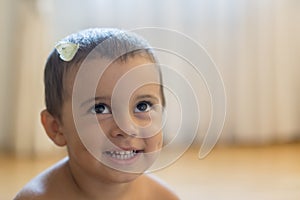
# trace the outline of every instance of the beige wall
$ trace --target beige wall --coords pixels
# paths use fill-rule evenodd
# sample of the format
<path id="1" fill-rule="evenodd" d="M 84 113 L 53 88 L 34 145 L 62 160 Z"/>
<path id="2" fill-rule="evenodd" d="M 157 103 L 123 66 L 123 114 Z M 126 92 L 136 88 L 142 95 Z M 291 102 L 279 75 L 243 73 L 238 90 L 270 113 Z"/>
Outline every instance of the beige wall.
<path id="1" fill-rule="evenodd" d="M 86 1 L 84 5 L 80 0 L 69 1 L 65 0 L 47 1 L 40 0 L 32 1 L 2 0 L 0 4 L 0 61 L 0 149 L 7 149 L 22 154 L 40 154 L 53 151 L 53 146 L 44 134 L 39 121 L 39 113 L 43 106 L 43 93 L 42 76 L 44 63 L 48 53 L 53 48 L 55 41 L 71 32 L 87 27 L 106 26 L 125 28 L 135 28 L 141 26 L 158 26 L 174 29 L 192 37 L 206 48 L 222 73 L 227 93 L 228 101 L 227 119 L 220 141 L 231 144 L 236 143 L 265 144 L 275 142 L 283 142 L 299 140 L 300 98 L 300 66 L 299 54 L 300 50 L 299 1 L 295 0 L 230 0 L 200 1 L 196 0 L 184 1 L 144 1 L 138 4 L 133 1 Z M 206 115 L 205 123 L 198 136 L 202 139 L 209 120 Z"/>
<path id="2" fill-rule="evenodd" d="M 0 87 L 1 91 L 0 96 L 0 149 L 17 153 L 19 155 L 32 155 L 43 154 L 52 150 L 53 146 L 46 136 L 40 124 L 39 115 L 40 111 L 44 108 L 43 79 L 43 71 L 44 65 L 49 49 L 47 27 L 39 13 L 36 6 L 35 1 L 14 1 L 6 0 L 1 2 L 3 11 L 1 14 L 1 39 L 1 59 Z"/>

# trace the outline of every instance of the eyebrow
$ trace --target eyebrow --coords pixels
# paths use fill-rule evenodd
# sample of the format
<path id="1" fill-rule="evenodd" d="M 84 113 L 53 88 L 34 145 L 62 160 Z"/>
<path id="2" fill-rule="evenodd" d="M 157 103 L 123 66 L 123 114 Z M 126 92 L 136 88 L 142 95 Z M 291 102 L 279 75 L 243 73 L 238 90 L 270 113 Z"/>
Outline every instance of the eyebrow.
<path id="1" fill-rule="evenodd" d="M 154 99 L 158 101 L 159 101 L 159 97 L 158 99 L 157 97 L 153 95 L 147 95 L 149 94 L 145 95 L 140 95 L 133 99 L 137 100 L 141 99 L 145 99 L 149 98 Z"/>

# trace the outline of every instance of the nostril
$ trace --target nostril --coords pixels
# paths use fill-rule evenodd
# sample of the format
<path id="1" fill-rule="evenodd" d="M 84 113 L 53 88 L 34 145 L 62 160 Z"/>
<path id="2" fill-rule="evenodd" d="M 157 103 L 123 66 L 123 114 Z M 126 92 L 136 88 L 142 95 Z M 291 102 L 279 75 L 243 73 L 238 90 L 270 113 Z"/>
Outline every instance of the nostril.
<path id="1" fill-rule="evenodd" d="M 135 133 L 129 133 L 128 135 L 132 136 L 133 137 L 137 137 L 137 134 Z"/>
<path id="2" fill-rule="evenodd" d="M 128 132 L 130 131 L 114 130 L 116 131 L 112 131 L 111 134 L 113 137 L 120 137 L 118 138 L 122 137 L 126 137 L 130 136 L 133 137 L 137 137 L 138 134 L 133 131 Z"/>
<path id="3" fill-rule="evenodd" d="M 123 136 L 127 135 L 119 130 L 118 131 L 114 131 L 110 134 L 114 137 L 125 137 Z"/>
<path id="4" fill-rule="evenodd" d="M 118 133 L 117 132 L 116 137 L 124 137 L 125 134 L 121 133 Z"/>
<path id="5" fill-rule="evenodd" d="M 138 135 L 138 129 L 134 126 L 131 124 L 126 124 L 123 126 L 116 126 L 112 129 L 110 133 L 112 135 L 110 136 L 117 137 L 126 137 L 130 136 L 133 137 L 137 137 Z"/>
<path id="6" fill-rule="evenodd" d="M 129 133 L 122 132 L 122 133 L 117 134 L 117 137 L 122 137 L 126 136 L 137 137 L 137 134 L 135 133 L 131 133 L 127 132 Z"/>

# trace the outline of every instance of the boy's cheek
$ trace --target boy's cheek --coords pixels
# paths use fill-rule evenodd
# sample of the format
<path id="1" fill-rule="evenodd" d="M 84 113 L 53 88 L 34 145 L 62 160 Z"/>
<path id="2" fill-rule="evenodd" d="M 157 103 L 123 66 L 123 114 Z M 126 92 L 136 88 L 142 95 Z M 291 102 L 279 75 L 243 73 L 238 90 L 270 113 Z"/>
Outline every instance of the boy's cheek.
<path id="1" fill-rule="evenodd" d="M 149 151 L 153 151 L 160 150 L 162 147 L 163 139 L 162 134 L 161 132 L 156 135 L 152 137 L 148 138 L 145 139 L 146 145 L 146 149 Z"/>

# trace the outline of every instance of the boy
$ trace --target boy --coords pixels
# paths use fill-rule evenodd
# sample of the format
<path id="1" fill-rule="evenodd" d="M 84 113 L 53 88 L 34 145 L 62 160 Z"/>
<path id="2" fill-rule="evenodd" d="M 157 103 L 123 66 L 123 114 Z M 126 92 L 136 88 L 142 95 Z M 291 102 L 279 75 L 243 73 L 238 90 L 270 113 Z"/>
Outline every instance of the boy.
<path id="1" fill-rule="evenodd" d="M 115 29 L 89 29 L 69 36 L 61 41 L 49 57 L 46 64 L 44 80 L 45 84 L 46 110 L 41 112 L 41 120 L 47 134 L 56 145 L 67 147 L 68 157 L 64 159 L 35 178 L 24 187 L 15 198 L 15 200 L 24 199 L 98 199 L 128 200 L 137 199 L 178 199 L 169 189 L 158 181 L 143 173 L 154 161 L 162 146 L 161 117 L 164 104 L 164 96 L 161 84 L 161 77 L 159 68 L 155 65 L 157 61 L 150 47 L 144 40 L 133 34 Z"/>

